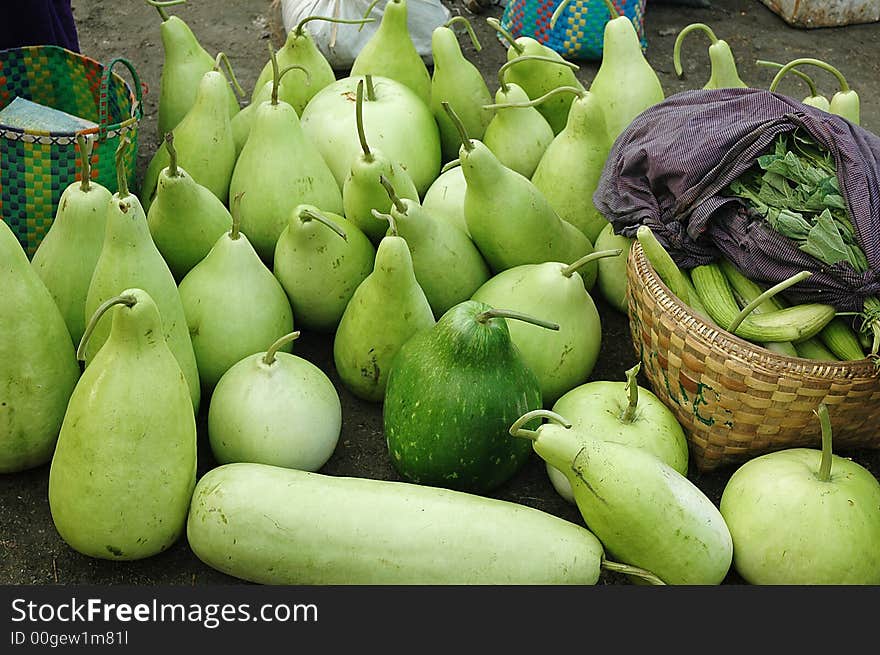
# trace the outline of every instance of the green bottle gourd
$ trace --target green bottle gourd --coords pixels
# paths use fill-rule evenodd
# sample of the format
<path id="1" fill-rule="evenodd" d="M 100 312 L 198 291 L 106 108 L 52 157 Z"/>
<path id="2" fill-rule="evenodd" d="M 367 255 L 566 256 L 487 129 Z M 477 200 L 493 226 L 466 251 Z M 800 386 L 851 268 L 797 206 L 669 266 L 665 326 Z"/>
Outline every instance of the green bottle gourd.
<path id="1" fill-rule="evenodd" d="M 126 154 L 130 144 L 127 138 L 122 138 L 117 151 L 118 191 L 112 196 L 107 208 L 105 238 L 88 291 L 85 307 L 85 318 L 91 318 L 102 303 L 120 294 L 122 290 L 135 287 L 146 291 L 157 305 L 162 317 L 162 332 L 188 382 L 193 408 L 198 412 L 201 395 L 198 369 L 177 285 L 168 266 L 151 237 L 146 216 L 138 198 L 128 190 L 124 175 Z M 106 317 L 98 321 L 83 353 L 87 367 L 97 354 L 110 333 L 110 319 Z"/>
<path id="2" fill-rule="evenodd" d="M 160 138 L 175 128 L 186 115 L 195 102 L 199 83 L 205 73 L 214 69 L 215 59 L 201 46 L 189 26 L 177 16 L 169 16 L 164 7 L 184 4 L 186 0 L 173 0 L 165 2 L 154 0 L 146 0 L 147 4 L 154 6 L 159 13 L 162 20 L 160 31 L 164 55 L 161 72 L 157 122 L 157 130 Z M 230 118 L 238 113 L 240 105 L 232 86 L 227 86 L 226 101 Z"/>
<path id="3" fill-rule="evenodd" d="M 665 97 L 659 78 L 643 54 L 638 35 L 633 24 L 626 16 L 618 14 L 609 0 L 605 0 L 612 17 L 606 24 L 604 30 L 603 54 L 600 66 L 590 86 L 589 90 L 597 96 L 603 106 L 609 137 L 613 143 L 621 132 L 631 123 L 634 118 L 648 108 L 662 101 Z"/>
<path id="4" fill-rule="evenodd" d="M 357 287 L 373 270 L 376 249 L 371 241 L 360 229 L 340 215 L 320 211 L 316 206 L 302 204 L 294 209 L 287 225 L 279 237 L 274 256 L 274 274 L 286 292 L 298 324 L 307 330 L 322 333 L 331 333 L 335 331 L 348 304 Z"/>
<path id="5" fill-rule="evenodd" d="M 80 181 L 69 184 L 60 197 L 56 214 L 49 230 L 38 246 L 31 261 L 33 267 L 51 294 L 63 316 L 73 343 L 77 345 L 85 328 L 85 305 L 89 284 L 104 241 L 107 207 L 112 193 L 99 183 L 91 181 L 91 161 L 92 142 L 78 135 L 80 174 Z"/>
<path id="6" fill-rule="evenodd" d="M 801 103 L 811 106 L 830 112 L 830 103 L 828 98 L 818 92 L 816 85 L 812 78 L 797 68 L 790 68 L 788 72 L 792 73 L 804 81 L 808 86 L 810 94 L 803 99 Z M 756 60 L 756 64 L 781 69 L 784 65 L 776 62 L 765 60 Z"/>
<path id="7" fill-rule="evenodd" d="M 262 261 L 245 235 L 239 231 L 238 207 L 241 196 L 233 198 L 233 221 L 231 229 L 219 237 L 207 256 L 188 272 L 178 286 L 203 388 L 211 391 L 224 373 L 241 359 L 266 348 L 266 344 L 294 330 L 294 317 L 287 297 L 280 283 Z"/>
<path id="8" fill-rule="evenodd" d="M 399 198 L 390 182 L 382 177 L 382 182 L 391 200 L 390 215 L 393 219 L 398 234 L 405 239 L 412 257 L 414 273 L 429 302 L 435 317 L 439 317 L 453 306 L 470 298 L 475 291 L 490 278 L 490 272 L 488 266 L 472 240 L 458 228 L 436 219 L 415 200 Z"/>
<path id="9" fill-rule="evenodd" d="M 224 204 L 228 203 L 230 179 L 236 159 L 236 152 L 229 114 L 224 105 L 227 82 L 218 67 L 204 74 L 199 83 L 195 102 L 184 117 L 173 130 L 179 166 L 185 169 L 194 180 L 207 188 Z M 159 175 L 170 163 L 170 154 L 163 141 L 149 162 L 140 191 L 141 204 L 147 212 L 155 196 Z"/>
<path id="10" fill-rule="evenodd" d="M 357 55 L 352 63 L 349 75 L 353 77 L 365 75 L 381 76 L 398 81 L 409 88 L 429 107 L 431 102 L 431 77 L 411 38 L 407 22 L 407 0 L 388 0 L 384 7 L 382 18 L 377 29 Z M 370 6 L 368 13 L 376 5 L 375 0 Z"/>
<path id="11" fill-rule="evenodd" d="M 696 30 L 701 30 L 710 38 L 711 44 L 708 49 L 711 67 L 709 79 L 703 87 L 705 89 L 732 88 L 747 88 L 747 84 L 739 77 L 735 59 L 728 43 L 722 39 L 718 39 L 713 30 L 707 25 L 703 23 L 692 23 L 681 30 L 676 39 L 673 51 L 673 60 L 675 71 L 680 79 L 683 75 L 680 52 L 683 40 L 690 33 Z"/>
<path id="12" fill-rule="evenodd" d="M 393 161 L 381 151 L 370 147 L 367 138 L 363 115 L 364 101 L 374 101 L 374 90 L 372 84 L 372 77 L 368 75 L 357 83 L 355 110 L 355 126 L 362 151 L 352 160 L 350 168 L 342 187 L 342 199 L 345 218 L 367 235 L 374 244 L 378 244 L 387 232 L 387 224 L 373 216 L 372 211 L 376 210 L 388 213 L 391 203 L 385 190 L 380 182 L 380 178 L 384 177 L 390 181 L 401 197 L 415 200 L 419 200 L 419 192 L 409 174 L 400 163 Z"/>
<path id="13" fill-rule="evenodd" d="M 83 374 L 71 396 L 49 472 L 48 496 L 52 518 L 61 537 L 75 550 L 90 557 L 115 560 L 137 560 L 160 553 L 176 542 L 184 530 L 189 504 L 196 480 L 197 452 L 197 427 L 186 379 L 162 335 L 160 310 L 146 291 L 132 287 L 100 304 L 82 340 L 88 341 L 90 329 L 112 308 L 112 326 L 107 340 Z"/>
<path id="14" fill-rule="evenodd" d="M 277 93 L 280 74 L 274 54 L 270 47 L 273 64 L 273 92 L 270 99 L 257 107 L 250 134 L 234 166 L 230 184 L 231 197 L 243 194 L 241 202 L 241 231 L 245 233 L 264 262 L 271 266 L 278 238 L 294 208 L 300 204 L 312 204 L 325 211 L 343 213 L 341 189 L 320 153 L 304 132 L 298 115 L 291 105 L 279 99 Z"/>
<path id="15" fill-rule="evenodd" d="M 421 202 L 423 208 L 435 217 L 457 227 L 470 236 L 464 213 L 464 197 L 466 189 L 466 181 L 458 159 L 454 159 L 449 165 L 435 180 L 427 190 Z"/>
<path id="16" fill-rule="evenodd" d="M 433 326 L 435 319 L 429 303 L 415 276 L 411 254 L 405 240 L 397 234 L 393 222 L 386 237 L 378 245 L 373 270 L 356 289 L 344 311 L 333 340 L 333 355 L 336 371 L 344 386 L 356 396 L 367 401 L 379 403 L 383 401 L 389 372 L 393 361 L 401 346 L 414 335 Z"/>
<path id="17" fill-rule="evenodd" d="M 835 76 L 839 84 L 839 90 L 833 94 L 829 104 L 828 112 L 841 116 L 856 125 L 860 125 L 860 99 L 858 93 L 850 87 L 840 70 L 824 61 L 813 58 L 798 58 L 787 63 L 779 70 L 771 83 L 769 90 L 775 91 L 780 81 L 788 71 L 796 66 L 805 65 L 812 65 L 820 68 Z"/>
<path id="18" fill-rule="evenodd" d="M 628 315 L 627 278 L 627 260 L 634 238 L 616 234 L 612 224 L 608 223 L 599 233 L 594 243 L 594 247 L 597 251 L 608 250 L 621 250 L 620 254 L 614 257 L 603 258 L 598 261 L 597 288 L 603 299 L 612 307 L 624 315 Z"/>
<path id="19" fill-rule="evenodd" d="M 481 50 L 481 45 L 467 19 L 462 16 L 456 16 L 443 25 L 436 27 L 432 33 L 431 44 L 433 59 L 433 68 L 431 82 L 431 108 L 440 130 L 441 145 L 443 162 L 457 158 L 460 141 L 458 133 L 442 106 L 443 101 L 447 101 L 460 117 L 470 135 L 481 141 L 487 127 L 494 115 L 494 111 L 484 108 L 492 102 L 492 96 L 480 71 L 463 54 L 453 27 L 456 22 L 464 23 L 477 53 Z"/>
<path id="20" fill-rule="evenodd" d="M 152 238 L 178 283 L 195 266 L 204 259 L 219 237 L 232 226 L 232 218 L 228 209 L 210 190 L 197 182 L 183 169 L 177 165 L 177 152 L 173 145 L 174 137 L 172 131 L 165 136 L 165 147 L 169 153 L 169 164 L 159 175 L 156 195 L 147 212 L 147 220 Z"/>
<path id="21" fill-rule="evenodd" d="M 463 138 L 460 153 L 461 167 L 467 183 L 464 208 L 469 231 L 472 239 L 489 265 L 493 274 L 518 265 L 551 261 L 569 263 L 593 251 L 592 244 L 582 232 L 559 217 L 546 199 L 527 178 L 504 166 L 484 143 L 469 138 L 461 125 L 457 123 Z M 458 122 L 450 108 L 450 115 Z"/>
<path id="22" fill-rule="evenodd" d="M 571 105 L 568 120 L 565 127 L 546 148 L 531 177 L 532 183 L 547 199 L 559 216 L 579 229 L 593 242 L 608 222 L 593 204 L 592 197 L 597 187 L 611 147 L 607 132 L 602 106 L 592 93 L 574 88 L 559 87 L 550 94 L 573 93 L 575 98 Z M 531 101 L 540 104 L 543 98 Z"/>
<path id="23" fill-rule="evenodd" d="M 5 221 L 0 221 L 0 304 L 0 436 L 0 473 L 13 473 L 46 464 L 51 458 L 69 399 L 80 374 L 72 341 L 63 316 L 52 295 L 29 261 L 16 236 Z"/>
<path id="24" fill-rule="evenodd" d="M 558 52 L 531 37 L 521 36 L 515 39 L 504 29 L 496 18 L 490 17 L 486 22 L 501 35 L 509 45 L 507 51 L 507 62 L 526 56 L 536 56 L 548 58 L 556 62 L 555 64 L 542 60 L 531 60 L 509 68 L 505 75 L 505 82 L 516 84 L 523 89 L 530 98 L 538 98 L 559 86 L 585 88 L 575 74 L 578 67 L 570 62 L 566 62 Z M 556 135 L 564 128 L 573 97 L 565 95 L 554 96 L 549 102 L 538 106 L 538 110 L 546 119 Z"/>

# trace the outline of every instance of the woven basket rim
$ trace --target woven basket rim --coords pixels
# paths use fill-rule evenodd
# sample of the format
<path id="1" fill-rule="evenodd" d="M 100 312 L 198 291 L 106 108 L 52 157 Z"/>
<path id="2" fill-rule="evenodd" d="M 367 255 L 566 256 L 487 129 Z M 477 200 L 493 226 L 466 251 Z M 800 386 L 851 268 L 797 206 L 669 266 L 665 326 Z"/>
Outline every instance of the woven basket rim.
<path id="1" fill-rule="evenodd" d="M 851 380 L 855 378 L 876 379 L 879 372 L 870 356 L 860 360 L 836 361 L 820 361 L 776 353 L 711 324 L 696 314 L 674 294 L 668 288 L 650 264 L 637 240 L 632 243 L 629 256 L 635 265 L 633 270 L 654 298 L 673 319 L 683 323 L 716 351 L 722 351 L 726 356 L 738 359 L 751 365 L 758 365 L 775 373 L 784 373 L 798 377 L 809 376 L 825 380 L 836 378 Z"/>
<path id="2" fill-rule="evenodd" d="M 74 143 L 77 136 L 83 136 L 97 134 L 101 131 L 101 126 L 73 132 L 49 132 L 13 127 L 0 124 L 0 137 L 8 134 L 63 138 L 68 136 Z M 127 89 L 134 114 L 122 121 L 107 125 L 105 129 L 107 133 L 124 130 L 139 122 L 143 115 L 142 105 L 138 102 L 131 85 L 114 70 L 111 75 Z M 12 48 L 0 49 L 0 58 L 7 53 L 28 50 L 44 50 L 48 49 L 62 52 L 68 57 L 92 63 L 100 69 L 106 69 L 105 65 L 96 59 L 60 46 L 52 45 L 32 45 Z"/>

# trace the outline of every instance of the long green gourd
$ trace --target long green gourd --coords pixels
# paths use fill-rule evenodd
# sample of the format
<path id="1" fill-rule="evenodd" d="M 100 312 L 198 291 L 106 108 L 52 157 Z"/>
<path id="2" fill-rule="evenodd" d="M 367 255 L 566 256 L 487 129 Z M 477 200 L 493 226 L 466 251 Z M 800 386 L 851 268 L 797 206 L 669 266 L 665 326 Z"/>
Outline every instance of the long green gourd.
<path id="1" fill-rule="evenodd" d="M 710 58 L 711 66 L 710 78 L 702 88 L 707 89 L 730 88 L 745 88 L 749 86 L 739 77 L 735 59 L 728 43 L 722 39 L 718 38 L 710 27 L 703 23 L 692 23 L 681 30 L 678 35 L 674 44 L 673 55 L 674 68 L 679 78 L 683 77 L 683 70 L 681 62 L 681 46 L 684 39 L 688 34 L 696 30 L 701 30 L 710 38 L 711 44 L 708 49 Z"/>
<path id="2" fill-rule="evenodd" d="M 827 112 L 830 112 L 830 104 L 828 98 L 818 92 L 816 85 L 812 78 L 803 72 L 796 68 L 790 68 L 789 71 L 804 81 L 808 86 L 810 94 L 802 100 L 803 104 L 815 107 Z M 772 61 L 759 59 L 754 62 L 758 65 L 781 69 L 785 65 Z"/>
<path id="3" fill-rule="evenodd" d="M 785 74 L 792 68 L 803 65 L 812 65 L 820 68 L 835 76 L 839 84 L 839 90 L 834 93 L 829 104 L 829 111 L 846 119 L 857 125 L 860 124 L 860 99 L 858 93 L 850 87 L 840 70 L 824 61 L 813 58 L 797 58 L 784 65 L 777 73 L 770 85 L 769 90 L 774 92 Z"/>

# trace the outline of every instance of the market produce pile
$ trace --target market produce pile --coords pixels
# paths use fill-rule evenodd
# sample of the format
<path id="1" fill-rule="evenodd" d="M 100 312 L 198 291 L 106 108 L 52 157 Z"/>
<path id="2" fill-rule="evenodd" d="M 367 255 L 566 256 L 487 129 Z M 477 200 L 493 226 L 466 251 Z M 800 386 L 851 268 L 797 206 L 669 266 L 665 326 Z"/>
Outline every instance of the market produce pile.
<path id="1" fill-rule="evenodd" d="M 50 463 L 48 501 L 57 531 L 69 547 L 89 557 L 131 561 L 156 555 L 184 537 L 201 562 L 240 579 L 267 584 L 595 584 L 606 570 L 640 583 L 717 585 L 734 570 L 752 584 L 880 584 L 880 483 L 868 469 L 832 451 L 833 425 L 824 404 L 816 409 L 822 448 L 782 449 L 748 460 L 735 472 L 718 506 L 689 479 L 688 436 L 669 407 L 638 382 L 640 362 L 621 380 L 589 380 L 601 353 L 602 322 L 593 294 L 624 315 L 630 310 L 626 263 L 636 240 L 671 290 L 719 325 L 778 352 L 825 361 L 863 360 L 876 349 L 842 312 L 821 302 L 790 305 L 775 294 L 802 282 L 804 275 L 768 289 L 724 258 L 685 272 L 648 226 L 626 237 L 592 202 L 613 146 L 637 116 L 665 99 L 632 24 L 609 3 L 602 64 L 588 89 L 576 78 L 575 66 L 532 38 L 511 36 L 489 18 L 508 48 L 494 95 L 459 46 L 459 25 L 480 45 L 461 16 L 433 31 L 431 72 L 408 37 L 406 0 L 389 0 L 376 30 L 345 76 L 337 76 L 311 39 L 306 18 L 273 48 L 244 108 L 234 94 L 238 83 L 225 56 L 207 54 L 185 22 L 167 12 L 174 2 L 146 1 L 159 10 L 164 51 L 158 121 L 161 140 L 136 195 L 129 190 L 124 170 L 132 143 L 120 141 L 116 192 L 89 181 L 90 142 L 82 138 L 80 178 L 66 189 L 51 229 L 30 262 L 9 227 L 0 224 L 0 277 L 7 296 L 0 305 L 0 360 L 5 384 L 0 415 L 0 473 L 9 474 Z M 784 135 L 729 190 L 776 230 L 826 265 L 842 260 L 864 270 L 869 266 L 848 215 L 832 159 L 806 135 Z M 301 331 L 332 338 L 333 366 L 341 384 L 356 397 L 381 407 L 388 458 L 405 482 L 334 476 L 320 472 L 337 447 L 343 418 L 340 398 L 326 371 L 295 353 Z M 544 462 L 553 488 L 579 511 L 583 525 L 490 496 L 536 455 Z M 707 88 L 743 87 L 728 46 L 710 31 L 714 66 Z M 197 480 L 198 414 L 207 405 L 207 440 L 217 465 Z M 766 300 L 787 317 L 753 309 Z"/>

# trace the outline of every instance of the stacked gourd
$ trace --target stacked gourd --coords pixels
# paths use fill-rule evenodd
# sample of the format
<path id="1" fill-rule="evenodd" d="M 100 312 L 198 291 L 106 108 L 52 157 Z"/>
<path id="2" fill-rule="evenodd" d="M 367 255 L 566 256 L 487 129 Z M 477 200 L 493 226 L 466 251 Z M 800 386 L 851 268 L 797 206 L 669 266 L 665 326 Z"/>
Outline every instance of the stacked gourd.
<path id="1" fill-rule="evenodd" d="M 733 557 L 733 539 L 719 510 L 687 477 L 686 437 L 668 409 L 636 382 L 637 366 L 621 381 L 588 381 L 601 351 L 601 321 L 592 292 L 625 313 L 625 281 L 620 274 L 631 240 L 615 235 L 590 200 L 611 144 L 630 119 L 664 95 L 627 18 L 612 18 L 605 29 L 606 56 L 589 90 L 574 75 L 576 67 L 533 39 L 507 36 L 508 50 L 495 96 L 459 46 L 455 19 L 433 32 L 434 71 L 430 74 L 406 31 L 406 0 L 388 0 L 380 25 L 346 76 L 337 78 L 306 30 L 307 17 L 270 56 L 244 109 L 229 98 L 238 85 L 200 45 L 183 21 L 165 13 L 171 2 L 148 1 L 160 12 L 165 59 L 160 96 L 160 142 L 137 198 L 123 183 L 115 195 L 88 181 L 88 144 L 83 141 L 83 182 L 73 185 L 32 267 L 20 252 L 4 258 L 20 291 L 0 306 L 0 325 L 31 353 L 34 370 L 55 382 L 46 399 L 17 389 L 17 423 L 1 443 L 0 470 L 13 471 L 51 462 L 49 501 L 58 532 L 71 547 L 94 558 L 135 559 L 162 552 L 186 530 L 189 546 L 208 565 L 255 582 L 308 584 L 465 583 L 596 583 L 603 568 L 652 583 L 717 584 L 725 579 Z M 332 370 L 346 392 L 381 407 L 389 458 L 402 482 L 335 477 L 319 473 L 336 448 L 343 420 L 339 394 L 325 371 L 291 352 L 300 330 L 332 338 Z M 545 461 L 552 486 L 580 510 L 585 527 L 490 495 L 522 469 L 534 450 Z M 197 414 L 206 405 L 208 440 L 217 466 L 196 482 Z M 19 381 L 31 371 L 10 368 L 7 378 Z M 129 153 L 124 141 L 117 154 L 120 172 Z M 10 308 L 29 320 L 11 327 Z"/>

